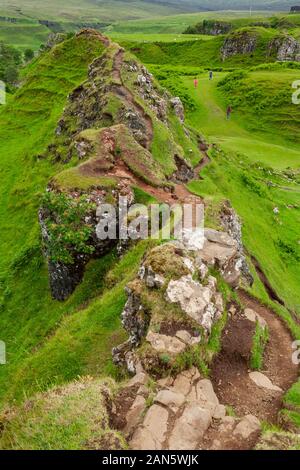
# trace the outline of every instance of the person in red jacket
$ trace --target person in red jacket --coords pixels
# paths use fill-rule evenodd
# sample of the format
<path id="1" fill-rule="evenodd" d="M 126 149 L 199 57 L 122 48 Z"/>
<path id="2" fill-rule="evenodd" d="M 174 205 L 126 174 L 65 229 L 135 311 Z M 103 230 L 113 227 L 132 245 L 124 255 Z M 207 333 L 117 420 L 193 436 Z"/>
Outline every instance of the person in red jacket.
<path id="1" fill-rule="evenodd" d="M 198 80 L 196 77 L 194 80 L 194 87 L 197 88 L 198 86 Z"/>
<path id="2" fill-rule="evenodd" d="M 232 111 L 232 107 L 229 105 L 227 108 L 226 114 L 227 116 L 227 120 L 229 120 L 231 116 Z"/>

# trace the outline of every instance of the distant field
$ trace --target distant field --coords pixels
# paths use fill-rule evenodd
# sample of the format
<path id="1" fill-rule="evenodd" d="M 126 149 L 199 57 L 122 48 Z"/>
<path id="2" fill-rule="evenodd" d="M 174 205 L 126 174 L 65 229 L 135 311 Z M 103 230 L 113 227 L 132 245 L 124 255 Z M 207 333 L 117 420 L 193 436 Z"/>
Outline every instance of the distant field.
<path id="1" fill-rule="evenodd" d="M 197 40 L 201 40 L 208 41 L 212 39 L 212 36 L 198 35 L 188 35 L 173 33 L 166 33 L 168 34 L 159 33 L 148 34 L 138 33 L 130 34 L 113 32 L 107 34 L 110 38 L 116 42 L 135 42 L 147 43 L 156 42 L 174 42 L 179 41 L 177 42 L 189 41 L 193 39 Z"/>
<path id="2" fill-rule="evenodd" d="M 138 42 L 151 41 L 157 41 L 170 42 L 191 39 L 195 36 L 187 36 L 180 35 L 187 27 L 203 20 L 212 18 L 229 20 L 241 25 L 272 16 L 272 11 L 253 12 L 251 18 L 248 11 L 224 11 L 182 14 L 170 15 L 174 11 L 164 7 L 145 3 L 137 2 L 131 2 L 129 7 L 122 2 L 115 1 L 113 7 L 111 1 L 97 6 L 86 0 L 72 0 L 66 10 L 58 0 L 47 3 L 37 0 L 23 0 L 21 6 L 22 10 L 19 10 L 7 0 L 0 0 L 0 41 L 10 44 L 22 49 L 29 47 L 38 50 L 41 44 L 46 41 L 52 30 L 39 23 L 38 19 L 55 21 L 57 24 L 54 29 L 58 28 L 65 31 L 79 29 L 85 25 L 96 27 L 102 30 L 116 41 L 134 41 Z M 1 17 L 18 18 L 16 23 L 5 22 Z M 210 38 L 201 36 L 201 40 Z"/>
<path id="3" fill-rule="evenodd" d="M 156 17 L 149 19 L 126 21 L 117 21 L 105 30 L 111 34 L 115 33 L 136 34 L 167 34 L 182 33 L 188 26 L 193 25 L 206 19 L 220 19 L 228 21 L 235 20 L 235 21 L 240 20 L 242 26 L 247 22 L 247 18 L 253 22 L 272 16 L 272 11 L 266 11 L 252 12 L 252 16 L 246 11 L 214 11 L 210 12 L 174 15 L 160 18 Z M 277 12 L 276 15 L 280 13 Z"/>
<path id="4" fill-rule="evenodd" d="M 48 28 L 36 22 L 28 23 L 27 22 L 14 24 L 6 22 L 0 20 L 0 41 L 10 44 L 20 49 L 24 49 L 29 47 L 35 50 L 39 49 L 40 45 L 46 41 L 48 36 L 50 32 Z"/>

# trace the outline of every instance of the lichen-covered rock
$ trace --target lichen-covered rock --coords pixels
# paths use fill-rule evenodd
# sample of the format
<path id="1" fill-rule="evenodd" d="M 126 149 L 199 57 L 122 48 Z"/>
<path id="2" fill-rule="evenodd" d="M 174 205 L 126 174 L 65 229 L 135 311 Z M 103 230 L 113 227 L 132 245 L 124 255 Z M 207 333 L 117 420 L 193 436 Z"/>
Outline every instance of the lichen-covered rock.
<path id="1" fill-rule="evenodd" d="M 262 436 L 256 446 L 256 450 L 270 450 L 274 451 L 291 450 L 300 450 L 300 433 L 296 434 L 288 432 L 282 431 L 266 431 Z"/>
<path id="2" fill-rule="evenodd" d="M 120 195 L 125 194 L 129 196 L 128 203 L 132 204 L 134 197 L 132 189 L 117 185 L 113 190 L 103 189 L 99 185 L 98 189 L 91 188 L 87 190 L 71 190 L 62 192 L 53 181 L 49 186 L 39 211 L 39 219 L 42 235 L 44 254 L 48 263 L 49 280 L 52 297 L 60 301 L 67 299 L 81 281 L 88 261 L 93 257 L 101 257 L 117 245 L 118 239 L 99 237 L 98 228 L 102 221 L 107 222 L 105 214 L 98 214 L 97 209 L 101 203 L 105 203 L 109 193 L 111 203 L 115 205 L 116 211 L 116 222 L 119 223 L 119 212 L 118 207 Z"/>
<path id="3" fill-rule="evenodd" d="M 182 310 L 189 316 L 202 326 L 206 331 L 210 332 L 212 325 L 219 319 L 223 312 L 223 310 L 218 310 L 214 303 L 214 297 L 216 293 L 215 278 L 210 277 L 206 286 L 201 285 L 199 281 L 194 281 L 191 275 L 187 275 L 175 281 L 170 281 L 166 291 L 166 297 L 169 302 L 175 303 L 179 303 Z"/>

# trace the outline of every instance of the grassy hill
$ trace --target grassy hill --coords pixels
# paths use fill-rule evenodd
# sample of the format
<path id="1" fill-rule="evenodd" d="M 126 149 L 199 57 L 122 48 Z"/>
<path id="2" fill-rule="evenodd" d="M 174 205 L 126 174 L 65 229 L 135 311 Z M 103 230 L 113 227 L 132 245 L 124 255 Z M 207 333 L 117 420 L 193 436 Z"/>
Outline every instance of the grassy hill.
<path id="1" fill-rule="evenodd" d="M 80 376 L 91 375 L 97 382 L 77 382 L 36 397 L 30 410 L 25 407 L 4 436 L 0 445 L 24 448 L 30 441 L 33 447 L 80 447 L 76 429 L 89 441 L 96 418 L 93 409 L 87 408 L 87 414 L 78 418 L 70 434 L 60 435 L 59 419 L 73 420 L 83 395 L 102 412 L 102 402 L 97 402 L 98 391 L 103 388 L 102 376 L 123 377 L 122 372 L 112 363 L 111 349 L 127 338 L 121 327 L 120 316 L 126 301 L 125 287 L 135 276 L 146 251 L 155 242 L 143 241 L 129 248 L 121 259 L 114 248 L 104 256 L 89 261 L 82 282 L 67 300 L 59 302 L 51 297 L 47 267 L 43 256 L 38 213 L 48 182 L 58 187 L 59 192 L 82 189 L 81 182 L 92 188 L 93 176 L 78 180 L 79 157 L 70 152 L 70 142 L 77 134 L 96 145 L 103 126 L 120 123 L 125 115 L 120 98 L 130 95 L 130 106 L 139 109 L 147 122 L 151 121 L 152 142 L 142 147 L 130 141 L 131 150 L 126 165 L 146 183 L 162 184 L 164 192 L 170 189 L 168 178 L 175 170 L 174 154 L 180 154 L 195 167 L 201 158 L 197 143 L 200 136 L 210 145 L 210 162 L 201 172 L 201 177 L 187 184 L 188 191 L 205 199 L 207 225 L 220 229 L 219 218 L 222 205 L 229 200 L 243 222 L 243 241 L 254 282 L 249 292 L 286 322 L 294 338 L 299 338 L 300 294 L 299 289 L 300 267 L 300 165 L 299 136 L 300 108 L 291 103 L 292 82 L 299 79 L 299 62 L 274 63 L 276 58 L 267 55 L 267 46 L 281 27 L 298 36 L 299 16 L 295 15 L 290 26 L 283 21 L 274 28 L 254 27 L 250 30 L 257 35 L 257 47 L 252 54 L 237 54 L 223 62 L 220 53 L 224 37 L 178 35 L 184 25 L 204 16 L 198 13 L 155 20 L 149 19 L 120 22 L 108 28 L 111 37 L 120 39 L 125 50 L 126 68 L 117 74 L 116 64 L 119 45 L 99 41 L 96 34 L 75 35 L 38 56 L 21 71 L 21 84 L 13 95 L 9 95 L 6 107 L 0 109 L 0 171 L 1 179 L 0 218 L 1 234 L 0 255 L 0 331 L 7 348 L 7 365 L 0 367 L 0 403 L 4 407 L 13 402 L 18 403 L 40 391 L 76 380 Z M 185 107 L 186 132 L 174 114 L 167 110 L 168 127 L 156 116 L 151 96 L 148 100 L 137 93 L 137 76 L 130 75 L 135 57 L 147 65 L 156 78 L 152 92 L 164 97 L 164 87 L 181 99 Z M 22 18 L 21 11 L 14 10 L 20 22 L 12 24 L 0 19 L 7 27 L 0 34 L 21 47 L 25 42 L 35 48 L 48 36 L 49 28 L 35 21 Z M 68 11 L 52 2 L 44 11 L 55 20 L 63 18 L 67 29 L 75 24 L 83 6 L 86 20 L 99 21 L 98 5 L 73 0 Z M 299 383 L 286 396 L 287 409 L 285 413 L 294 426 L 299 426 Z M 161 15 L 170 12 L 170 7 L 135 2 L 130 14 L 138 16 L 141 7 L 146 18 L 156 7 Z M 141 188 L 134 188 L 137 202 L 154 202 L 153 197 Z M 248 19 L 242 20 L 239 14 L 227 13 L 237 28 L 249 28 Z M 93 122 L 94 129 L 79 133 L 82 117 Z M 111 21 L 107 4 L 101 3 L 103 21 Z M 99 66 L 96 82 L 88 67 L 93 62 Z M 103 85 L 101 100 L 93 95 L 93 86 Z M 28 15 L 34 14 L 33 2 L 22 2 Z M 226 109 L 229 104 L 233 109 L 231 119 L 226 121 Z M 122 2 L 118 11 L 120 18 L 128 12 Z M 57 133 L 57 124 L 63 118 L 65 127 Z M 10 12 L 10 2 L 2 2 L 4 11 Z M 125 133 L 115 152 L 121 153 Z M 39 424 L 32 435 L 32 424 L 36 419 Z M 48 432 L 40 442 L 45 422 Z M 209 80 L 208 73 L 213 68 L 214 80 Z M 195 76 L 200 81 L 197 89 L 194 85 Z M 270 295 L 268 283 L 277 297 Z M 82 92 L 82 102 L 75 101 Z M 119 93 L 111 93 L 118 86 Z"/>

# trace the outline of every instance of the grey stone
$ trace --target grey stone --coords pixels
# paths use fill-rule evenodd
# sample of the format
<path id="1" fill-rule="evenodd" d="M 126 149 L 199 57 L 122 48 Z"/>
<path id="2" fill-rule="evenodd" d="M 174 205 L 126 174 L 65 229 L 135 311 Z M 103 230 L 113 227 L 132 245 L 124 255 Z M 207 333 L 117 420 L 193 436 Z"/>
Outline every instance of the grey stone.
<path id="1" fill-rule="evenodd" d="M 267 390 L 279 392 L 283 392 L 283 390 L 279 387 L 273 384 L 269 378 L 267 376 L 260 372 L 255 371 L 255 372 L 248 373 L 250 378 L 258 387 L 267 389 Z"/>

